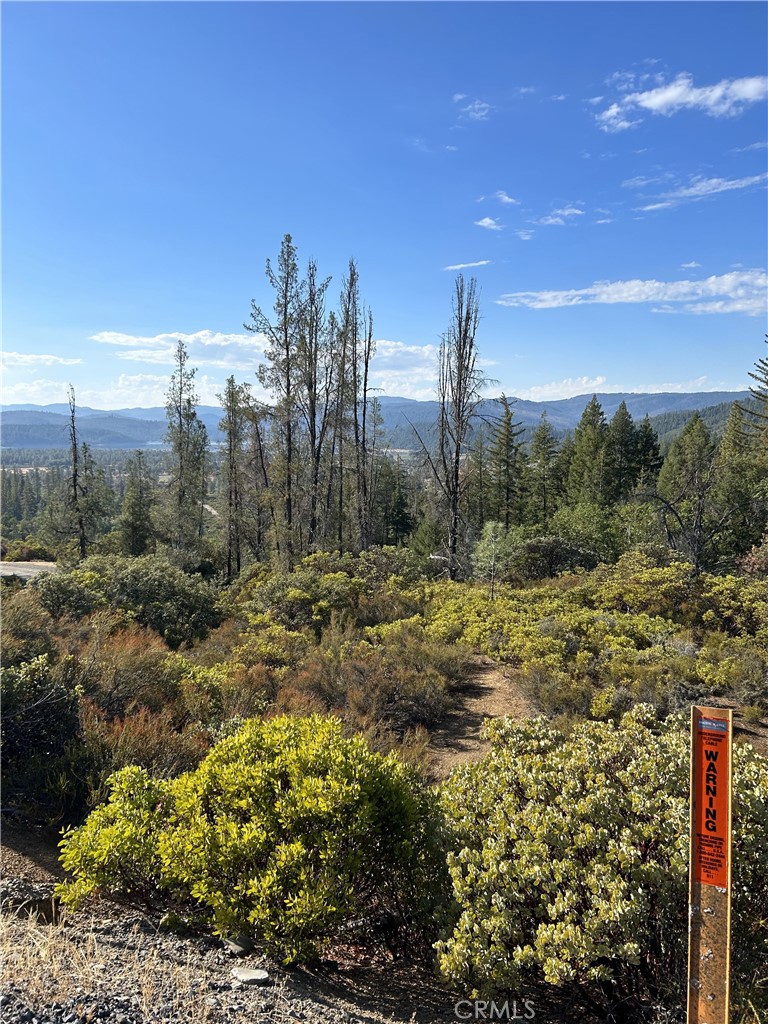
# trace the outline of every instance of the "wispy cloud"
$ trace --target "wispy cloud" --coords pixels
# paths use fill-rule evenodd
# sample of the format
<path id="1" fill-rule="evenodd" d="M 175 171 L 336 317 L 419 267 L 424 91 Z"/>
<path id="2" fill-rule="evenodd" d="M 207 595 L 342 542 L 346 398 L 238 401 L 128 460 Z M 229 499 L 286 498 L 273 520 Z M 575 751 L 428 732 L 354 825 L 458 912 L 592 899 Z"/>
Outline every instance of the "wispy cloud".
<path id="1" fill-rule="evenodd" d="M 670 116 L 682 110 L 699 110 L 712 117 L 731 117 L 739 115 L 747 106 L 765 99 L 768 95 L 768 76 L 756 76 L 722 80 L 716 84 L 704 86 L 695 86 L 691 74 L 681 73 L 673 80 L 643 91 L 629 91 L 637 82 L 632 73 L 621 73 L 613 76 L 612 83 L 623 95 L 605 110 L 596 115 L 598 126 L 604 131 L 610 133 L 620 132 L 639 124 L 645 114 Z"/>
<path id="2" fill-rule="evenodd" d="M 458 93 L 454 93 L 452 99 L 454 103 L 459 102 L 467 98 L 467 94 L 456 92 Z"/>
<path id="3" fill-rule="evenodd" d="M 75 386 L 78 406 L 102 409 L 145 408 L 165 405 L 169 381 L 169 375 L 141 374 L 120 374 L 117 378 L 101 386 Z M 67 386 L 65 382 L 48 379 L 38 379 L 31 382 L 15 384 L 4 388 L 4 401 L 8 404 L 22 403 L 47 404 L 67 402 Z M 202 404 L 218 406 L 218 394 L 223 391 L 222 382 L 199 374 L 195 379 L 195 386 Z M 254 396 L 263 400 L 266 396 L 259 393 L 257 384 L 254 388 Z"/>
<path id="4" fill-rule="evenodd" d="M 640 394 L 683 393 L 727 390 L 722 383 L 712 382 L 705 376 L 683 381 L 641 384 L 609 383 L 608 376 L 600 375 L 591 377 L 586 375 L 574 378 L 567 378 L 528 388 L 515 390 L 515 397 L 531 401 L 553 401 L 596 393 L 611 394 L 631 393 Z"/>
<path id="5" fill-rule="evenodd" d="M 538 223 L 544 225 L 563 225 L 569 220 L 575 217 L 584 215 L 584 211 L 574 206 L 569 206 L 551 211 L 551 213 L 539 219 Z"/>
<path id="6" fill-rule="evenodd" d="M 474 222 L 475 225 L 490 230 L 498 231 L 503 230 L 504 225 L 500 224 L 496 219 L 487 216 Z"/>
<path id="7" fill-rule="evenodd" d="M 760 142 L 756 142 L 742 147 L 737 147 L 732 150 L 732 152 L 739 153 L 757 151 L 768 148 L 768 142 L 764 141 Z"/>
<path id="8" fill-rule="evenodd" d="M 653 312 L 681 312 L 698 314 L 739 313 L 754 316 L 763 314 L 766 310 L 766 290 L 768 286 L 768 275 L 762 268 L 732 272 L 698 281 L 689 280 L 666 282 L 651 280 L 602 281 L 580 289 L 532 291 L 507 293 L 495 301 L 502 306 L 548 309 L 590 304 L 631 304 L 660 303 Z"/>
<path id="9" fill-rule="evenodd" d="M 505 205 L 520 205 L 520 201 L 510 196 L 503 190 L 499 190 L 489 195 L 483 195 L 478 197 L 477 202 L 483 202 L 489 199 L 494 199 Z"/>
<path id="10" fill-rule="evenodd" d="M 487 265 L 491 264 L 492 260 L 482 260 L 478 261 L 450 265 L 443 268 L 446 271 L 455 271 Z"/>
<path id="11" fill-rule="evenodd" d="M 685 263 L 681 264 L 681 269 L 696 269 L 701 267 L 700 263 L 696 261 L 692 261 Z"/>
<path id="12" fill-rule="evenodd" d="M 229 334 L 205 330 L 194 333 L 164 333 L 153 336 L 139 336 L 107 331 L 91 336 L 90 340 L 119 348 L 117 355 L 119 359 L 157 365 L 174 365 L 177 341 L 181 339 L 188 351 L 192 365 L 232 370 L 254 370 L 265 349 L 266 339 L 263 335 L 243 333 Z"/>
<path id="13" fill-rule="evenodd" d="M 564 94 L 551 95 L 549 99 L 555 102 L 560 102 L 566 100 L 567 96 Z"/>
<path id="14" fill-rule="evenodd" d="M 524 241 L 528 241 L 532 239 L 535 235 L 535 231 L 528 229 L 520 229 L 515 232 L 518 238 Z"/>
<path id="15" fill-rule="evenodd" d="M 484 121 L 488 119 L 491 112 L 494 108 L 486 102 L 476 99 L 461 109 L 461 113 L 467 118 L 474 121 Z"/>
<path id="16" fill-rule="evenodd" d="M 663 193 L 659 197 L 660 201 L 641 207 L 642 211 L 655 210 L 672 207 L 684 202 L 697 201 L 724 192 L 754 187 L 765 183 L 768 178 L 768 171 L 760 174 L 737 179 L 707 178 L 700 176 L 693 177 L 688 184 Z"/>
<path id="17" fill-rule="evenodd" d="M 82 358 L 68 358 L 47 354 L 37 354 L 6 351 L 0 354 L 0 361 L 4 366 L 33 367 L 61 365 L 74 365 L 82 363 Z"/>
<path id="18" fill-rule="evenodd" d="M 658 175 L 650 176 L 639 175 L 625 180 L 620 183 L 623 188 L 634 189 L 644 189 L 650 186 L 659 184 L 666 180 L 670 179 L 672 175 L 668 173 Z"/>

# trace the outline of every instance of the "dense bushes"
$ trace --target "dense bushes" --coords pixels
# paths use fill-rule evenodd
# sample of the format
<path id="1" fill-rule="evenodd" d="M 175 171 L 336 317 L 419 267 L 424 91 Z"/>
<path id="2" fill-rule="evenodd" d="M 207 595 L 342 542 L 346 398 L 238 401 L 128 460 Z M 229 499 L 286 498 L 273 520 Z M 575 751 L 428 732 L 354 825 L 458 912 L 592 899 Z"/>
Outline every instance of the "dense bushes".
<path id="1" fill-rule="evenodd" d="M 487 587 L 447 584 L 433 585 L 425 613 L 427 635 L 447 643 L 460 642 L 518 668 L 520 680 L 544 710 L 615 718 L 632 703 L 647 701 L 668 713 L 704 696 L 727 696 L 758 707 L 768 701 L 768 584 L 763 580 L 694 574 L 691 566 L 682 562 L 660 567 L 644 554 L 624 555 L 617 564 L 527 587 L 498 586 L 492 601 Z"/>
<path id="2" fill-rule="evenodd" d="M 76 619 L 104 606 L 122 610 L 133 616 L 137 622 L 155 630 L 173 649 L 203 637 L 222 620 L 215 590 L 200 578 L 187 575 L 162 557 L 149 555 L 138 558 L 115 556 L 91 556 L 69 573 L 46 575 L 35 581 L 43 606 L 56 618 L 66 615 Z"/>
<path id="3" fill-rule="evenodd" d="M 444 878 L 435 812 L 413 774 L 396 757 L 373 754 L 360 737 L 344 738 L 338 720 L 316 717 L 301 719 L 284 717 L 265 721 L 248 721 L 238 733 L 218 743 L 195 772 L 164 782 L 137 768 L 127 768 L 112 778 L 110 801 L 95 811 L 81 829 L 66 834 L 62 863 L 76 878 L 61 889 L 65 901 L 75 906 L 93 890 L 107 891 L 131 902 L 166 906 L 210 920 L 220 934 L 252 932 L 287 961 L 310 957 L 344 924 L 379 928 L 392 934 L 428 928 Z"/>
<path id="4" fill-rule="evenodd" d="M 661 728 L 649 706 L 639 706 L 623 718 L 621 724 L 585 723 L 567 738 L 540 719 L 518 727 L 504 720 L 488 726 L 493 749 L 482 762 L 457 770 L 444 789 L 442 804 L 454 837 L 450 869 L 460 916 L 450 937 L 438 944 L 440 967 L 449 981 L 487 996 L 500 991 L 518 991 L 527 982 L 542 980 L 554 985 L 581 983 L 594 999 L 615 1002 L 651 995 L 679 1005 L 684 995 L 687 942 L 688 731 L 683 722 L 671 720 Z M 768 845 L 768 764 L 745 746 L 734 750 L 735 775 L 734 858 L 733 965 L 734 984 L 747 984 L 768 953 L 768 867 L 763 854 Z"/>

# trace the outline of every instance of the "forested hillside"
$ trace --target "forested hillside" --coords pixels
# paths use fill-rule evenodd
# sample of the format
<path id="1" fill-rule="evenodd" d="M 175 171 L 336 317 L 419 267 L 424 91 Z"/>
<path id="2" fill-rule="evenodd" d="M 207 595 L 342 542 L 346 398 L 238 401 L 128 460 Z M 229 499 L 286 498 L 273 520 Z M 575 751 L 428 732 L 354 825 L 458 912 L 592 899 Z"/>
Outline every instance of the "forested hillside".
<path id="1" fill-rule="evenodd" d="M 250 382 L 229 378 L 221 393 L 217 445 L 198 407 L 194 369 L 180 341 L 168 384 L 162 451 L 94 452 L 83 425 L 108 430 L 100 415 L 81 416 L 73 390 L 63 422 L 67 452 L 54 465 L 5 467 L 2 476 L 4 559 L 57 562 L 30 582 L 4 576 L 2 754 L 5 806 L 28 820 L 64 827 L 62 900 L 73 909 L 97 894 L 143 909 L 181 932 L 250 937 L 283 963 L 311 963 L 337 949 L 377 949 L 433 967 L 458 991 L 490 998 L 528 984 L 562 994 L 563 1005 L 587 1005 L 595 1020 L 673 1020 L 685 990 L 687 922 L 687 710 L 692 702 L 733 707 L 736 719 L 733 1004 L 739 1022 L 756 1024 L 768 1009 L 768 763 L 763 754 L 768 706 L 768 362 L 757 360 L 751 404 L 730 403 L 723 431 L 714 428 L 724 410 L 667 412 L 661 437 L 649 415 L 633 416 L 628 395 L 607 410 L 598 395 L 588 400 L 569 433 L 543 414 L 526 440 L 519 405 L 502 396 L 490 417 L 478 355 L 479 304 L 474 280 L 456 279 L 440 351 L 433 431 L 418 428 L 409 455 L 389 450 L 381 405 L 368 386 L 375 334 L 355 263 L 350 262 L 336 303 L 313 261 L 302 270 L 290 235 L 268 270 L 274 308 L 252 307 L 248 328 L 270 339 L 256 377 L 271 401 L 255 402 Z M 430 758 L 430 737 L 450 718 L 459 719 L 480 658 L 491 659 L 538 717 L 489 724 L 489 752 L 441 779 Z"/>

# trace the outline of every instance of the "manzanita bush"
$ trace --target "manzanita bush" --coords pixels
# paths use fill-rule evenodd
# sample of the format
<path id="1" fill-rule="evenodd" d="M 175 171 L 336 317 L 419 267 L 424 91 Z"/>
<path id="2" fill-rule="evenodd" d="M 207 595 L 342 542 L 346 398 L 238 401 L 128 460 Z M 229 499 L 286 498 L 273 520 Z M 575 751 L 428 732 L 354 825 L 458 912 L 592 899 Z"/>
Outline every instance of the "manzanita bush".
<path id="1" fill-rule="evenodd" d="M 566 736 L 541 719 L 516 726 L 506 719 L 488 725 L 492 749 L 481 762 L 458 769 L 443 790 L 442 803 L 453 837 L 449 866 L 459 915 L 451 935 L 438 944 L 439 964 L 446 979 L 485 996 L 541 981 L 558 986 L 576 982 L 601 1003 L 651 997 L 676 1005 L 683 999 L 687 951 L 688 791 L 688 722 L 675 716 L 660 724 L 652 707 L 639 704 L 619 722 L 586 722 Z M 768 957 L 768 763 L 747 745 L 734 749 L 734 857 L 732 970 L 735 986 L 749 987 Z"/>
<path id="2" fill-rule="evenodd" d="M 62 863 L 75 877 L 60 888 L 64 902 L 76 908 L 92 892 L 105 892 L 134 904 L 166 909 L 212 925 L 218 934 L 252 933 L 285 961 L 310 959 L 341 926 L 377 927 L 395 940 L 428 934 L 447 879 L 435 804 L 414 773 L 394 755 L 384 757 L 370 750 L 361 736 L 345 737 L 338 719 L 316 716 L 300 718 L 250 719 L 236 734 L 217 743 L 197 770 L 170 780 L 156 780 L 140 768 L 128 767 L 112 776 L 110 799 L 92 813 L 83 826 L 64 835 Z"/>

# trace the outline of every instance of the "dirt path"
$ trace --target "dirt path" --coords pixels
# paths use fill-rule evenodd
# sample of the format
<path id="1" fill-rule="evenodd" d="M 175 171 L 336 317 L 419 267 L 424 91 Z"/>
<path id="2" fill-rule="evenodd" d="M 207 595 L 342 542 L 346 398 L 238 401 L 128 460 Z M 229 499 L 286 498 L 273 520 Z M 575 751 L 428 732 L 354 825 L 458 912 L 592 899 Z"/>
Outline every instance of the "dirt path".
<path id="1" fill-rule="evenodd" d="M 458 765 L 480 759 L 489 748 L 489 743 L 481 738 L 481 730 L 486 720 L 508 715 L 521 719 L 534 717 L 539 711 L 500 666 L 490 658 L 480 657 L 476 662 L 472 673 L 461 693 L 461 706 L 447 718 L 444 725 L 432 731 L 428 750 L 432 772 L 437 780 L 444 778 Z"/>

